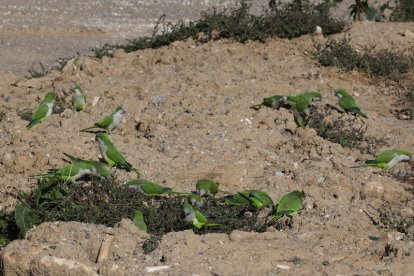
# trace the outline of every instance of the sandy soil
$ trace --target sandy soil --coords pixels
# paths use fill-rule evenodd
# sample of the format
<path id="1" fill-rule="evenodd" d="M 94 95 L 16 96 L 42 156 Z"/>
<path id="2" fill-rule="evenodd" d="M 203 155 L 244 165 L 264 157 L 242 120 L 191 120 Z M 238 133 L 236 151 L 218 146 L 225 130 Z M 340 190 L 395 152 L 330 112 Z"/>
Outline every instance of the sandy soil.
<path id="1" fill-rule="evenodd" d="M 392 147 L 414 151 L 414 129 L 411 121 L 398 120 L 390 113 L 398 99 L 393 88 L 354 73 L 342 73 L 338 69 L 321 67 L 309 56 L 315 37 L 305 36 L 294 40 L 273 39 L 264 44 L 252 42 L 240 44 L 225 40 L 199 45 L 190 40 L 155 50 L 148 50 L 127 54 L 119 50 L 113 58 L 98 59 L 81 57 L 69 63 L 62 72 L 55 71 L 41 78 L 29 80 L 9 73 L 0 78 L 0 107 L 6 114 L 0 125 L 0 188 L 0 208 L 8 210 L 13 207 L 17 193 L 30 190 L 36 184 L 27 176 L 64 165 L 62 151 L 84 158 L 98 159 L 98 148 L 92 134 L 78 131 L 99 119 L 121 103 L 128 110 L 119 128 L 111 134 L 111 139 L 128 160 L 140 170 L 145 178 L 159 182 L 178 190 L 191 191 L 197 179 L 207 177 L 219 181 L 223 190 L 232 192 L 246 188 L 264 189 L 276 200 L 284 193 L 296 189 L 303 189 L 306 194 L 303 211 L 294 218 L 293 228 L 281 232 L 273 230 L 260 234 L 234 231 L 231 235 L 217 234 L 198 236 L 189 231 L 165 234 L 159 247 L 149 254 L 143 254 L 141 246 L 146 236 L 126 221 L 113 228 L 75 223 L 58 223 L 44 224 L 31 231 L 26 240 L 16 241 L 9 245 L 3 258 L 6 271 L 12 274 L 19 270 L 26 273 L 47 270 L 54 271 L 74 262 L 83 274 L 92 273 L 126 275 L 147 273 L 146 267 L 163 265 L 169 267 L 159 273 L 173 275 L 192 274 L 204 275 L 287 274 L 327 275 L 376 274 L 403 275 L 413 271 L 414 250 L 413 236 L 381 228 L 379 212 L 386 210 L 402 217 L 413 217 L 413 195 L 406 184 L 400 183 L 388 174 L 379 174 L 377 169 L 351 169 L 355 162 L 371 157 L 327 141 L 316 135 L 313 129 L 297 128 L 291 114 L 285 110 L 276 111 L 268 109 L 257 111 L 248 108 L 265 97 L 276 94 L 290 95 L 313 89 L 320 90 L 324 97 L 318 106 L 338 103 L 333 93 L 336 87 L 345 87 L 356 96 L 362 108 L 371 118 L 355 121 L 367 126 L 367 135 L 386 138 L 389 145 L 377 145 L 377 151 Z M 68 108 L 28 131 L 18 113 L 34 109 L 47 91 L 53 91 L 69 106 L 71 95 L 70 87 L 74 81 L 86 87 L 89 101 L 96 97 L 102 97 L 95 107 L 88 106 L 85 112 L 75 113 Z M 404 29 L 414 30 L 414 24 L 362 23 L 353 25 L 348 33 L 356 44 L 369 43 L 388 45 L 398 42 L 399 47 L 408 49 L 412 44 L 408 37 L 403 37 L 397 33 Z M 102 263 L 95 263 L 101 240 L 108 231 L 116 237 L 108 258 Z M 332 117 L 352 120 L 353 116 L 333 112 Z M 409 164 L 399 164 L 397 171 L 409 171 Z M 118 170 L 119 180 L 127 180 L 129 174 Z M 49 255 L 65 259 L 50 259 Z"/>
<path id="2" fill-rule="evenodd" d="M 237 1 L 231 0 L 181 0 L 177 1 L 131 0 L 111 0 L 97 1 L 81 0 L 77 1 L 45 0 L 39 0 L 29 5 L 26 0 L 0 1 L 0 51 L 2 58 L 0 65 L 0 72 L 11 72 L 29 76 L 28 70 L 32 68 L 41 71 L 40 62 L 47 69 L 58 64 L 54 61 L 63 58 L 69 58 L 79 55 L 92 55 L 91 48 L 109 43 L 122 42 L 126 39 L 130 39 L 145 35 L 151 35 L 153 26 L 161 15 L 167 14 L 167 21 L 176 22 L 180 20 L 194 20 L 200 17 L 200 12 L 214 6 L 221 9 L 230 6 L 234 6 Z M 263 5 L 268 5 L 266 0 L 254 1 L 253 11 L 259 11 Z"/>

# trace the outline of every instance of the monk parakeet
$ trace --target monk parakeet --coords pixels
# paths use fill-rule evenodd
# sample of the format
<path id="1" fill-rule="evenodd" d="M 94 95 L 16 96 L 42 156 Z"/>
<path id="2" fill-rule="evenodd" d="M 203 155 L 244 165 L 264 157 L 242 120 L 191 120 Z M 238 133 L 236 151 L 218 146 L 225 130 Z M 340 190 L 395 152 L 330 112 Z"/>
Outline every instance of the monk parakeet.
<path id="1" fill-rule="evenodd" d="M 131 186 L 141 192 L 147 195 L 151 195 L 172 194 L 189 194 L 187 193 L 176 192 L 171 189 L 172 188 L 165 187 L 161 185 L 147 180 L 141 179 L 130 179 L 127 183 L 127 185 Z"/>
<path id="2" fill-rule="evenodd" d="M 313 101 L 313 100 L 322 98 L 320 93 L 316 91 L 311 91 L 313 92 L 307 92 L 299 94 L 295 96 L 291 96 L 289 97 L 285 100 L 285 104 L 291 106 L 294 118 L 295 121 L 298 126 L 303 126 L 307 125 L 308 121 L 309 113 L 309 108 Z"/>
<path id="3" fill-rule="evenodd" d="M 79 161 L 81 162 L 76 162 L 62 168 L 49 173 L 43 174 L 32 175 L 31 177 L 36 178 L 56 178 L 58 179 L 72 181 L 70 182 L 75 183 L 77 179 L 78 179 L 86 175 L 94 175 L 98 172 L 97 171 L 95 166 L 87 162 L 85 162 Z"/>
<path id="4" fill-rule="evenodd" d="M 118 126 L 121 121 L 123 115 L 125 111 L 122 106 L 119 106 L 109 115 L 103 119 L 99 122 L 89 127 L 83 129 L 80 131 L 90 130 L 88 129 L 98 128 L 106 130 L 110 132 Z"/>
<path id="5" fill-rule="evenodd" d="M 107 168 L 106 164 L 101 163 L 101 162 L 90 160 L 84 160 L 71 155 L 67 153 L 62 153 L 66 156 L 73 162 L 81 162 L 88 163 L 92 165 L 96 168 L 96 174 L 103 178 L 107 179 L 111 178 L 111 176 L 110 172 Z"/>
<path id="6" fill-rule="evenodd" d="M 77 111 L 81 111 L 85 109 L 86 107 L 86 95 L 82 87 L 78 84 L 77 83 L 74 89 L 74 93 L 72 99 L 72 105 L 74 110 Z"/>
<path id="7" fill-rule="evenodd" d="M 99 145 L 100 152 L 102 156 L 108 164 L 110 167 L 115 166 L 122 169 L 126 169 L 128 171 L 134 171 L 138 174 L 139 174 L 137 170 L 129 163 L 128 163 L 115 147 L 109 139 L 108 134 L 104 133 L 99 133 L 97 134 L 96 135 L 96 140 L 98 141 Z"/>
<path id="8" fill-rule="evenodd" d="M 191 193 L 191 194 L 187 196 L 187 197 L 186 201 L 194 207 L 200 208 L 201 207 L 204 205 L 204 201 L 202 197 L 201 196 L 197 194 Z"/>
<path id="9" fill-rule="evenodd" d="M 207 218 L 199 211 L 193 208 L 191 204 L 187 203 L 183 203 L 183 211 L 186 216 L 185 219 L 187 221 L 192 222 L 193 226 L 198 229 L 201 229 L 205 227 L 210 227 L 219 226 L 219 224 L 209 223 Z"/>
<path id="10" fill-rule="evenodd" d="M 27 126 L 27 129 L 30 129 L 35 125 L 41 122 L 51 115 L 55 101 L 55 94 L 50 92 L 51 93 L 47 93 L 44 99 L 40 104 L 37 109 L 33 114 L 30 122 Z"/>
<path id="11" fill-rule="evenodd" d="M 411 159 L 411 153 L 407 151 L 403 150 L 388 150 L 383 152 L 376 156 L 374 160 L 368 160 L 364 162 L 366 163 L 356 166 L 357 167 L 376 167 L 385 169 L 390 170 L 392 170 L 399 162 L 409 160 Z"/>
<path id="12" fill-rule="evenodd" d="M 147 232 L 147 226 L 144 219 L 143 213 L 140 211 L 138 210 L 134 212 L 134 214 L 133 223 L 141 230 L 145 232 Z"/>
<path id="13" fill-rule="evenodd" d="M 321 94 L 320 93 L 316 91 L 311 91 L 313 92 L 307 92 L 299 94 L 295 96 L 290 96 L 285 100 L 285 104 L 286 104 L 295 108 L 296 108 L 297 111 L 302 112 L 308 113 L 309 107 L 311 104 L 313 100 L 319 99 L 321 98 Z"/>
<path id="14" fill-rule="evenodd" d="M 262 103 L 257 105 L 252 106 L 251 108 L 258 110 L 263 106 L 269 107 L 275 109 L 279 109 L 287 97 L 285 96 L 275 95 L 275 96 L 264 98 Z"/>
<path id="15" fill-rule="evenodd" d="M 367 118 L 369 118 L 363 113 L 362 113 L 356 102 L 356 101 L 344 88 L 340 88 L 336 90 L 335 95 L 338 97 L 339 101 L 339 105 L 346 113 L 350 112 L 362 117 Z"/>
<path id="16" fill-rule="evenodd" d="M 199 180 L 196 184 L 196 191 L 200 196 L 209 195 L 214 195 L 219 191 L 218 186 L 219 188 L 219 184 L 211 180 L 203 179 L 201 180 Z"/>
<path id="17" fill-rule="evenodd" d="M 226 198 L 225 202 L 229 203 L 229 204 L 238 206 L 245 205 L 251 206 L 257 209 L 264 207 L 267 207 L 272 208 L 273 206 L 273 202 L 269 195 L 265 192 L 258 190 L 246 190 L 241 192 L 240 192 L 227 198 Z"/>
<path id="18" fill-rule="evenodd" d="M 270 222 L 271 222 L 275 221 L 284 216 L 292 217 L 292 216 L 297 214 L 301 209 L 302 205 L 302 197 L 304 197 L 304 192 L 302 191 L 296 190 L 283 195 L 282 196 L 277 204 L 274 209 L 275 210 L 275 214 L 271 217 Z"/>

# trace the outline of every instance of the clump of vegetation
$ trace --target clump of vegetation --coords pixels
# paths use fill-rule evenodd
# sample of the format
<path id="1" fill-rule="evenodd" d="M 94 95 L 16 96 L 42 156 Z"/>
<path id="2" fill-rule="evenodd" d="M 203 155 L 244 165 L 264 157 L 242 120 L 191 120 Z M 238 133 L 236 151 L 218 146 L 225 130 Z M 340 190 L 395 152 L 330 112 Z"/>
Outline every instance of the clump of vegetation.
<path id="1" fill-rule="evenodd" d="M 16 206 L 15 215 L 16 224 L 13 220 L 8 219 L 4 227 L 0 215 L 0 233 L 7 232 L 13 227 L 14 233 L 13 239 L 17 238 L 18 234 L 17 226 L 19 227 L 21 236 L 25 235 L 26 231 L 34 225 L 48 221 L 75 221 L 113 226 L 123 218 L 134 219 L 134 214 L 138 209 L 142 212 L 148 232 L 156 237 L 151 238 L 145 245 L 147 251 L 155 246 L 162 235 L 169 232 L 193 229 L 196 234 L 215 233 L 229 233 L 236 229 L 247 231 L 256 231 L 261 232 L 265 231 L 267 226 L 265 221 L 258 223 L 257 218 L 259 211 L 251 206 L 236 206 L 227 204 L 224 198 L 204 197 L 204 205 L 198 209 L 211 221 L 219 227 L 204 227 L 200 229 L 193 227 L 192 223 L 185 220 L 183 212 L 183 204 L 186 195 L 169 195 L 149 196 L 139 192 L 136 188 L 110 180 L 92 179 L 86 182 L 79 182 L 75 185 L 68 185 L 62 180 L 45 179 L 40 182 L 35 190 L 30 194 L 22 194 L 19 199 L 21 203 Z M 10 235 L 4 236 L 4 244 L 11 240 Z M 245 215 L 246 211 L 250 215 Z"/>
<path id="2" fill-rule="evenodd" d="M 390 18 L 392 22 L 393 21 L 401 21 L 403 22 L 414 21 L 414 0 L 397 0 L 396 3 L 396 7 L 394 8 Z"/>
<path id="3" fill-rule="evenodd" d="M 6 115 L 6 112 L 0 112 L 0 121 L 1 123 L 4 119 Z"/>
<path id="4" fill-rule="evenodd" d="M 28 109 L 23 109 L 25 110 L 17 111 L 17 112 L 19 116 L 22 120 L 29 121 L 30 123 L 33 112 L 32 111 Z"/>
<path id="5" fill-rule="evenodd" d="M 254 40 L 263 42 L 270 37 L 293 38 L 306 34 L 313 33 L 316 26 L 322 27 L 325 35 L 337 33 L 341 32 L 345 26 L 344 22 L 333 19 L 329 16 L 329 5 L 314 5 L 308 0 L 295 0 L 289 3 L 282 5 L 272 5 L 272 7 L 263 11 L 260 15 L 255 15 L 250 13 L 251 4 L 247 1 L 243 0 L 234 8 L 219 11 L 215 9 L 201 13 L 201 19 L 187 23 L 181 21 L 175 24 L 165 22 L 165 15 L 161 16 L 154 28 L 152 35 L 149 37 L 142 37 L 130 40 L 123 44 L 107 44 L 102 47 L 92 49 L 96 57 L 111 56 L 116 49 L 123 49 L 127 52 L 135 51 L 150 48 L 156 48 L 170 44 L 175 41 L 180 41 L 191 38 L 200 43 L 208 42 L 206 41 L 228 38 L 242 43 L 248 40 Z"/>
<path id="6" fill-rule="evenodd" d="M 15 222 L 14 216 L 13 213 L 9 212 L 9 213 L 4 212 L 0 212 L 0 248 L 6 245 L 11 241 L 17 239 L 19 235 L 19 230 Z"/>
<path id="7" fill-rule="evenodd" d="M 47 74 L 48 72 L 48 71 L 45 67 L 42 62 L 39 62 L 40 69 L 37 69 L 32 66 L 31 69 L 28 70 L 28 73 L 31 75 L 26 78 L 32 79 L 30 78 L 38 78 L 43 76 Z"/>
<path id="8" fill-rule="evenodd" d="M 357 117 L 350 121 L 341 120 L 341 118 L 335 119 L 331 122 L 326 121 L 327 116 L 331 115 L 332 108 L 327 105 L 324 109 L 312 108 L 309 117 L 308 127 L 314 128 L 319 136 L 331 142 L 339 144 L 343 147 L 356 149 L 363 153 L 374 154 L 376 145 L 387 145 L 387 142 L 382 138 L 378 138 L 365 135 L 366 131 L 366 126 L 355 124 L 358 119 Z"/>
<path id="9" fill-rule="evenodd" d="M 380 21 L 385 18 L 384 17 L 384 11 L 387 9 L 392 9 L 389 4 L 389 1 L 378 8 L 376 8 L 369 4 L 368 0 L 355 0 L 355 3 L 349 6 L 348 10 L 349 10 L 351 18 L 355 21 L 357 20 L 359 21 L 365 18 L 366 19 L 370 21 Z"/>
<path id="10" fill-rule="evenodd" d="M 374 76 L 399 78 L 404 74 L 414 70 L 414 58 L 412 54 L 406 54 L 403 52 L 398 52 L 387 49 L 376 51 L 374 46 L 367 46 L 360 52 L 353 48 L 350 44 L 350 39 L 345 37 L 337 41 L 332 39 L 328 40 L 325 45 L 315 44 L 315 50 L 313 54 L 314 58 L 323 66 L 337 66 L 347 70 L 345 71 L 357 70 Z"/>
<path id="11" fill-rule="evenodd" d="M 380 222 L 382 223 L 382 227 L 395 230 L 402 233 L 409 234 L 408 228 L 413 225 L 414 225 L 414 217 L 406 217 L 404 218 L 392 212 L 380 212 Z"/>

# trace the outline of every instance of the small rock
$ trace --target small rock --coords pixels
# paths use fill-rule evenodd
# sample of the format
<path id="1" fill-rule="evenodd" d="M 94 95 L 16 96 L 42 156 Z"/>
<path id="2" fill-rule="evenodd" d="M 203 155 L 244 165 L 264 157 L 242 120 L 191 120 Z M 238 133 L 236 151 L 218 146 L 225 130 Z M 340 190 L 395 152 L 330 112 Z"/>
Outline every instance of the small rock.
<path id="1" fill-rule="evenodd" d="M 400 215 L 405 218 L 409 218 L 413 216 L 414 214 L 414 210 L 410 208 L 403 208 L 402 210 L 401 208 Z"/>
<path id="2" fill-rule="evenodd" d="M 118 49 L 114 52 L 113 56 L 116 58 L 123 58 L 127 56 L 127 55 L 124 49 Z"/>
<path id="3" fill-rule="evenodd" d="M 251 218 L 253 215 L 253 213 L 248 211 L 243 214 L 245 216 L 243 217 Z"/>
<path id="4" fill-rule="evenodd" d="M 276 171 L 275 174 L 275 176 L 283 176 L 286 174 L 284 172 L 280 171 Z"/>
<path id="5" fill-rule="evenodd" d="M 406 37 L 410 39 L 414 39 L 414 34 L 413 32 L 409 30 L 405 30 L 404 33 L 404 37 Z"/>
<path id="6" fill-rule="evenodd" d="M 171 268 L 168 266 L 153 266 L 151 267 L 147 267 L 145 268 L 148 273 L 154 272 L 167 269 Z"/>
<path id="7" fill-rule="evenodd" d="M 376 181 L 371 181 L 366 184 L 361 192 L 361 196 L 363 199 L 368 198 L 376 198 L 380 199 L 383 197 L 385 190 L 384 185 Z"/>
<path id="8" fill-rule="evenodd" d="M 280 269 L 289 270 L 290 268 L 290 266 L 281 264 L 279 264 L 275 266 Z"/>
<path id="9" fill-rule="evenodd" d="M 295 169 L 298 169 L 299 168 L 299 164 L 296 162 L 295 161 L 293 165 Z"/>
<path id="10" fill-rule="evenodd" d="M 159 105 L 164 99 L 164 97 L 160 95 L 156 95 L 158 96 L 154 96 L 152 100 L 152 103 L 157 106 L 159 106 Z"/>
<path id="11" fill-rule="evenodd" d="M 100 98 L 101 97 L 98 96 L 94 97 L 94 98 L 92 102 L 92 107 L 95 107 L 96 106 L 100 99 Z"/>
<path id="12" fill-rule="evenodd" d="M 30 275 L 88 275 L 93 276 L 98 275 L 92 268 L 81 263 L 76 261 L 57 257 L 53 256 L 43 256 L 32 261 L 30 267 Z"/>
<path id="13" fill-rule="evenodd" d="M 326 177 L 325 176 L 321 176 L 317 179 L 317 183 L 322 183 L 326 181 Z"/>
<path id="14" fill-rule="evenodd" d="M 59 114 L 64 118 L 69 118 L 73 113 L 73 111 L 71 109 L 67 108 L 61 113 Z"/>
<path id="15" fill-rule="evenodd" d="M 312 34 L 315 36 L 323 36 L 323 31 L 321 27 L 320 26 L 316 26 L 315 29 L 314 33 Z"/>
<path id="16" fill-rule="evenodd" d="M 37 257 L 44 249 L 40 246 L 31 245 L 26 241 L 21 242 L 19 241 L 14 242 L 17 244 L 21 243 L 19 249 L 15 248 L 15 244 L 11 243 L 7 246 L 4 252 L 1 256 L 2 273 L 5 275 L 25 275 L 23 274 L 30 275 L 30 265 L 33 259 Z"/>

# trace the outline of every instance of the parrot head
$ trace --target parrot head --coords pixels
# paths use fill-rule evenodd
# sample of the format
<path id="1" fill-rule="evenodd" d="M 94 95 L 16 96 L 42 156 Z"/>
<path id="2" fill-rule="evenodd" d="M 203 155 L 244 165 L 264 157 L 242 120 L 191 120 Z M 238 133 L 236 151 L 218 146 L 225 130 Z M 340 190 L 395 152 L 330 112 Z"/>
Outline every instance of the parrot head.
<path id="1" fill-rule="evenodd" d="M 102 140 L 100 141 L 105 141 L 109 140 L 107 133 L 101 132 L 100 132 L 96 134 L 95 140 L 97 141 Z"/>
<path id="2" fill-rule="evenodd" d="M 50 101 L 54 100 L 55 96 L 55 94 L 51 92 L 50 92 L 46 94 L 45 99 L 46 101 Z"/>
<path id="3" fill-rule="evenodd" d="M 348 93 L 344 90 L 346 89 L 340 88 L 336 90 L 335 94 L 339 99 L 346 95 Z"/>

